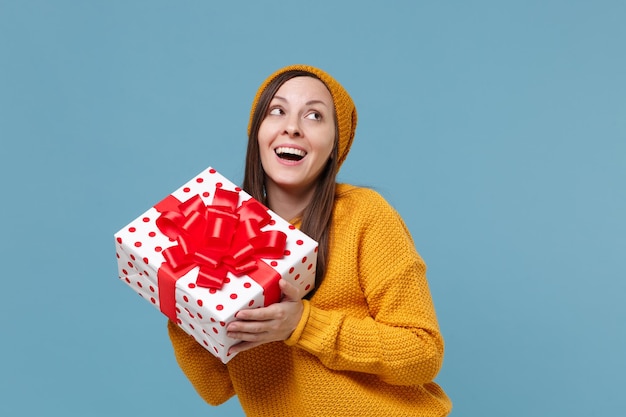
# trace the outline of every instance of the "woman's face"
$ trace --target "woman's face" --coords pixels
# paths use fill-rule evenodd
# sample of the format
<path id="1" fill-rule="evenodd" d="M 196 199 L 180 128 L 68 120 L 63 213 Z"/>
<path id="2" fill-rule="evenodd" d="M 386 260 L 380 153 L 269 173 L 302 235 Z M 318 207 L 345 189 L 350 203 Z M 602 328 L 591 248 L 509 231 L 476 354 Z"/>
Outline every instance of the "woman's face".
<path id="1" fill-rule="evenodd" d="M 269 193 L 275 186 L 291 193 L 304 193 L 311 190 L 331 155 L 335 140 L 334 105 L 329 91 L 322 82 L 312 77 L 300 76 L 286 81 L 278 90 L 269 104 L 268 111 L 259 128 L 258 135 L 261 162 L 267 178 L 266 187 Z"/>

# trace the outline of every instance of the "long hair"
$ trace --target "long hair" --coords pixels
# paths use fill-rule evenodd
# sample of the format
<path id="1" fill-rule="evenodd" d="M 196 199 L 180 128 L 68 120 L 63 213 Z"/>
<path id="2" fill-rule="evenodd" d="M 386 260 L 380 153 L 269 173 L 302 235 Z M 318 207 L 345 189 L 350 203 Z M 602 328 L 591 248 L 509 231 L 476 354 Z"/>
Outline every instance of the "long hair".
<path id="1" fill-rule="evenodd" d="M 302 214 L 301 230 L 319 243 L 317 258 L 315 288 L 305 298 L 310 298 L 321 283 L 327 269 L 330 228 L 335 197 L 336 179 L 338 168 L 337 162 L 338 156 L 337 146 L 338 140 L 338 126 L 335 113 L 335 142 L 330 159 L 328 160 L 319 177 L 310 203 L 304 210 Z M 257 200 L 267 204 L 265 188 L 266 177 L 261 163 L 258 139 L 258 133 L 260 126 L 266 115 L 270 103 L 278 89 L 288 80 L 300 76 L 307 76 L 320 80 L 317 76 L 306 71 L 294 70 L 282 73 L 272 80 L 261 94 L 252 115 L 250 133 L 248 142 L 243 184 L 243 189 Z"/>

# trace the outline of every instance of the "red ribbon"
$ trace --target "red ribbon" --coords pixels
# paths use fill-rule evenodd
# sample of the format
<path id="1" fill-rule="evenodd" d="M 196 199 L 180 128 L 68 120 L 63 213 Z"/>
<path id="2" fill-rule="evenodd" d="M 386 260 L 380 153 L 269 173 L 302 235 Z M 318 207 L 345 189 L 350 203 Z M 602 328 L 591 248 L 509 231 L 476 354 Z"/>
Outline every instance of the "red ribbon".
<path id="1" fill-rule="evenodd" d="M 206 206 L 200 196 L 196 195 L 183 203 L 171 194 L 154 207 L 161 213 L 156 223 L 162 234 L 179 243 L 162 251 L 165 259 L 158 271 L 159 298 L 161 312 L 176 322 L 175 291 L 176 281 L 196 266 L 200 268 L 195 285 L 208 288 L 221 289 L 229 271 L 237 277 L 246 274 L 263 287 L 265 296 L 265 306 L 280 300 L 280 291 L 278 284 L 280 275 L 260 258 L 278 259 L 283 257 L 286 244 L 286 234 L 280 230 L 261 231 L 262 227 L 270 223 L 271 217 L 266 208 L 256 200 L 250 199 L 244 202 L 238 208 L 239 192 L 216 188 L 212 204 Z"/>

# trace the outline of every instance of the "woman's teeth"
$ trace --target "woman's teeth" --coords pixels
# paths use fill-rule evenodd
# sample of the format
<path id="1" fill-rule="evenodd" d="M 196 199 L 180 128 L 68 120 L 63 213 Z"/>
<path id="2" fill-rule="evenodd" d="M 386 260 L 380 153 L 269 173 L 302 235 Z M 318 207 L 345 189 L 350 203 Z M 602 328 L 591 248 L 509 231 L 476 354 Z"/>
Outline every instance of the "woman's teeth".
<path id="1" fill-rule="evenodd" d="M 295 160 L 297 161 L 301 159 L 306 156 L 306 152 L 302 150 L 294 148 L 288 147 L 279 147 L 275 149 L 275 153 L 281 158 L 291 160 Z"/>

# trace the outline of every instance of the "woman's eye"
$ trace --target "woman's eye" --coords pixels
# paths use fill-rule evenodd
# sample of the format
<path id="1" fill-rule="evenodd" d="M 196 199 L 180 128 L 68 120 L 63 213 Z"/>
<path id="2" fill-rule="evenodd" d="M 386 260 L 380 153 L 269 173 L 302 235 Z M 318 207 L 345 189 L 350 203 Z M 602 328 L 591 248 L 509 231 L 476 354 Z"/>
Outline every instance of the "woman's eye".
<path id="1" fill-rule="evenodd" d="M 322 115 L 320 113 L 316 112 L 311 112 L 313 113 L 309 113 L 306 117 L 307 119 L 316 120 L 318 121 L 322 119 Z"/>
<path id="2" fill-rule="evenodd" d="M 282 109 L 278 108 L 271 108 L 268 113 L 270 115 L 282 115 L 283 113 Z"/>

